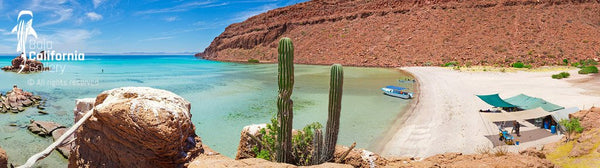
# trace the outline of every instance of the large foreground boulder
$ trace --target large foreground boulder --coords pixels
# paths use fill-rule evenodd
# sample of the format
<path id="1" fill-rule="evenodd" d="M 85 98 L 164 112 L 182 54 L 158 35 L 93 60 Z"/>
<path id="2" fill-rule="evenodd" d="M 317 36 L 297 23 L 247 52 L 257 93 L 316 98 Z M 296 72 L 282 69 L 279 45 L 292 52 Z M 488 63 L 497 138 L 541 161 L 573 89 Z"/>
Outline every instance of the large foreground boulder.
<path id="1" fill-rule="evenodd" d="M 76 144 L 69 160 L 69 167 L 181 167 L 191 159 L 204 151 L 200 139 L 195 133 L 195 128 L 191 121 L 190 103 L 179 96 L 167 91 L 145 87 L 124 87 L 103 92 L 96 97 L 93 109 L 94 114 L 75 132 Z"/>

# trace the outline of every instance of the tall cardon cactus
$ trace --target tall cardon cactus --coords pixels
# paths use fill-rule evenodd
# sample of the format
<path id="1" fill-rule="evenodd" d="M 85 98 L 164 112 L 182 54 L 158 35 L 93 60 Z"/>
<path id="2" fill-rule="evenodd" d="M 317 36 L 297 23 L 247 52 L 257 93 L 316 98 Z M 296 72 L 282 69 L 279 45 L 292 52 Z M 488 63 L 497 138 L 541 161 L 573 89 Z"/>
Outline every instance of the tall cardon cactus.
<path id="1" fill-rule="evenodd" d="M 321 158 L 323 162 L 328 161 L 333 158 L 334 153 L 339 131 L 340 116 L 341 110 L 342 95 L 343 87 L 343 67 L 339 64 L 335 64 L 331 66 L 330 82 L 329 99 L 328 116 L 326 128 L 326 132 L 324 144 L 324 150 L 322 158 Z"/>
<path id="2" fill-rule="evenodd" d="M 279 93 L 277 101 L 277 105 L 278 109 L 277 118 L 280 127 L 278 131 L 277 140 L 277 147 L 278 149 L 276 158 L 278 162 L 282 162 L 289 163 L 293 162 L 292 153 L 292 133 L 293 111 L 293 102 L 290 97 L 292 96 L 294 81 L 294 66 L 293 62 L 294 56 L 294 48 L 291 39 L 286 37 L 279 40 L 278 53 L 278 79 Z"/>

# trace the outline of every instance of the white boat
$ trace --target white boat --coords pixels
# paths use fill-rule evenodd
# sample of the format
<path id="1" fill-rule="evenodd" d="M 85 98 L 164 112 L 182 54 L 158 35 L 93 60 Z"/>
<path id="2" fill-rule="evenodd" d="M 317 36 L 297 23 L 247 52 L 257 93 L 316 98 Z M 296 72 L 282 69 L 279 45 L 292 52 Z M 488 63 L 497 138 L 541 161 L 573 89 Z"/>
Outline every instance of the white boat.
<path id="1" fill-rule="evenodd" d="M 413 93 L 404 91 L 402 91 L 408 88 L 406 88 L 395 86 L 387 86 L 383 88 L 380 89 L 384 92 L 384 94 L 395 97 L 406 99 L 412 99 L 413 97 Z"/>

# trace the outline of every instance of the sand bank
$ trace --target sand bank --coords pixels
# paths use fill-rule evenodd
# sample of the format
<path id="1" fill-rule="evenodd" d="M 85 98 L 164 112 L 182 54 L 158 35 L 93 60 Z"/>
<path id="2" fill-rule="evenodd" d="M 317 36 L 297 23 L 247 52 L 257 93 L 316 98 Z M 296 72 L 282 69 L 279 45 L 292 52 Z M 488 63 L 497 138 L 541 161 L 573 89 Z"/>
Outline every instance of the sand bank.
<path id="1" fill-rule="evenodd" d="M 399 120 L 394 127 L 397 131 L 389 131 L 388 137 L 389 141 L 381 143 L 380 147 L 382 155 L 395 156 L 409 156 L 424 157 L 447 152 L 453 152 L 474 153 L 478 147 L 487 146 L 492 146 L 494 142 L 484 136 L 497 134 L 497 127 L 479 114 L 478 110 L 490 108 L 490 106 L 476 97 L 477 94 L 488 94 L 499 93 L 502 98 L 506 98 L 522 93 L 532 96 L 542 98 L 550 102 L 566 107 L 577 107 L 581 109 L 600 104 L 600 95 L 586 84 L 582 84 L 590 78 L 597 78 L 587 75 L 579 75 L 576 70 L 570 70 L 571 78 L 560 80 L 552 79 L 550 76 L 559 72 L 461 72 L 445 68 L 433 67 L 410 67 L 401 69 L 413 74 L 419 83 L 419 99 L 415 101 L 414 109 L 410 109 Z M 521 145 L 522 148 L 529 146 L 537 146 L 559 139 L 559 136 L 549 137 Z M 533 129 L 531 125 L 521 130 Z"/>

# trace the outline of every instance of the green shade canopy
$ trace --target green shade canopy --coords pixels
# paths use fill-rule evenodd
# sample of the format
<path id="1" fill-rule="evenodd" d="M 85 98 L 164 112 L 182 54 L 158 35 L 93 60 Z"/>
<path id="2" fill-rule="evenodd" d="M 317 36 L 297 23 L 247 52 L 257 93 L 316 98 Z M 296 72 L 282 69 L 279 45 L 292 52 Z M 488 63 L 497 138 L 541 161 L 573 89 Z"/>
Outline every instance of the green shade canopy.
<path id="1" fill-rule="evenodd" d="M 519 95 L 509 98 L 503 100 L 522 109 L 527 110 L 534 109 L 540 107 L 546 111 L 550 112 L 558 110 L 564 109 L 564 107 L 556 105 L 539 98 L 533 97 L 528 96 L 523 94 L 519 94 Z"/>
<path id="2" fill-rule="evenodd" d="M 507 102 L 500 98 L 498 94 L 493 94 L 489 95 L 477 95 L 480 99 L 489 104 L 495 107 L 518 107 L 512 104 Z"/>

